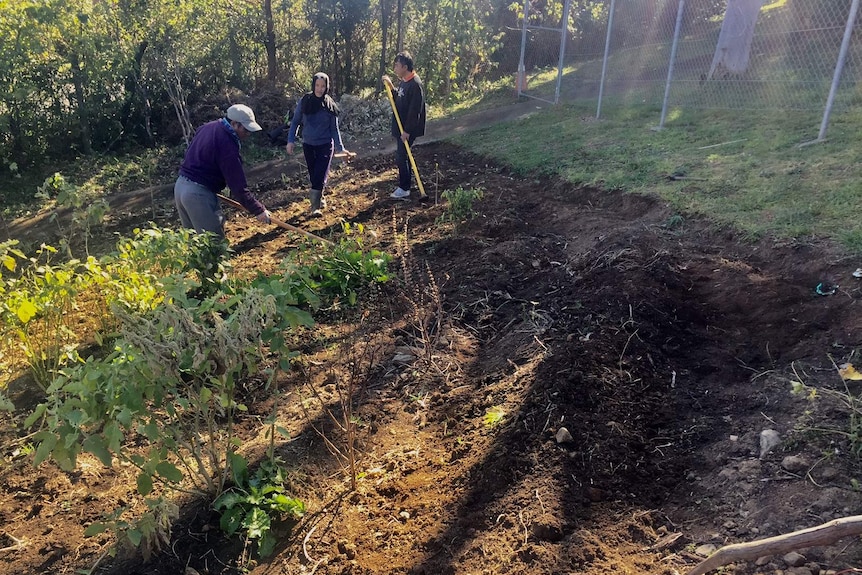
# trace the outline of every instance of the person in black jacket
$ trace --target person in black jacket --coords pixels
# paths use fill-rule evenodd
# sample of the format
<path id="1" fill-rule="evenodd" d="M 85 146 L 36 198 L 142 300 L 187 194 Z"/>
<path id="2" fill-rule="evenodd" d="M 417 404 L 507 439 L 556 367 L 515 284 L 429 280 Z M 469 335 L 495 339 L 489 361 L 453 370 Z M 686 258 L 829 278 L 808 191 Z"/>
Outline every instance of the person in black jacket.
<path id="1" fill-rule="evenodd" d="M 419 76 L 415 73 L 413 58 L 409 52 L 404 51 L 397 54 L 394 60 L 393 69 L 401 81 L 394 96 L 396 109 L 404 131 L 400 130 L 393 111 L 391 126 L 391 132 L 397 143 L 395 161 L 399 175 L 399 185 L 390 196 L 397 199 L 405 199 L 410 196 L 411 184 L 411 168 L 405 143 L 411 147 L 417 137 L 424 135 L 426 115 L 423 85 Z M 383 76 L 383 83 L 392 83 L 388 76 Z"/>

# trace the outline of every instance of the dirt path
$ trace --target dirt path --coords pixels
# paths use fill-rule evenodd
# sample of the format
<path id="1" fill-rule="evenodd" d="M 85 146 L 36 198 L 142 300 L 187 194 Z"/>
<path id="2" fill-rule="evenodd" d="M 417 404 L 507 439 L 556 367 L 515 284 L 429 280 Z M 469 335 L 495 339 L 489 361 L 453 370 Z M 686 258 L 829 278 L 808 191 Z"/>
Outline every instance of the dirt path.
<path id="1" fill-rule="evenodd" d="M 840 392 L 845 389 L 831 362 L 856 361 L 862 344 L 861 283 L 850 275 L 856 264 L 823 244 L 744 243 L 705 222 L 681 217 L 647 197 L 574 188 L 558 181 L 525 178 L 441 141 L 416 149 L 422 173 L 435 173 L 436 191 L 465 187 L 485 190 L 474 220 L 456 226 L 439 222 L 446 205 L 390 201 L 395 179 L 390 157 L 367 154 L 333 174 L 328 210 L 322 219 L 307 219 L 303 173 L 259 178 L 256 191 L 278 216 L 320 235 L 338 238 L 341 220 L 361 223 L 374 233 L 367 245 L 396 253 L 396 235 L 406 234 L 410 243 L 403 274 L 362 306 L 363 315 L 333 308 L 320 315 L 317 328 L 293 341 L 304 364 L 279 384 L 290 399 L 277 415 L 293 438 L 280 444 L 279 455 L 291 465 L 291 487 L 311 511 L 291 532 L 284 531 L 275 557 L 249 563 L 240 546 L 219 536 L 216 516 L 202 504 L 186 504 L 169 548 L 144 565 L 138 558 L 107 564 L 97 572 L 115 575 L 174 575 L 189 567 L 201 574 L 449 574 L 674 575 L 688 571 L 713 546 L 770 536 L 859 512 L 862 497 L 853 486 L 860 472 L 851 437 L 823 430 L 850 430 L 849 414 L 823 394 L 815 402 L 790 394 L 791 380 Z M 0 478 L 0 515 L 8 547 L 25 539 L 29 544 L 0 554 L 6 573 L 69 573 L 94 561 L 109 539 L 82 540 L 81 528 L 127 499 L 123 469 L 105 470 L 91 465 L 69 476 L 46 464 L 34 472 L 23 457 L 7 455 L 7 466 Z M 296 238 L 232 213 L 227 226 L 238 269 L 272 270 L 295 245 Z M 854 539 L 833 547 L 804 550 L 801 561 L 772 557 L 724 571 L 740 575 L 832 573 L 862 564 L 862 546 Z M 349 473 L 318 432 L 342 449 L 345 442 L 324 411 L 337 412 L 339 384 L 357 377 L 356 418 L 359 422 L 357 490 L 349 491 Z M 243 449 L 258 451 L 270 403 L 250 392 Z M 151 219 L 146 206 L 116 223 L 118 232 Z M 439 327 L 423 337 L 414 310 L 425 310 Z M 782 443 L 762 455 L 761 431 L 776 430 Z M 318 390 L 326 408 L 307 413 L 310 384 Z M 818 296 L 813 289 L 822 280 L 841 286 L 833 296 Z M 169 223 L 170 200 L 155 206 Z"/>

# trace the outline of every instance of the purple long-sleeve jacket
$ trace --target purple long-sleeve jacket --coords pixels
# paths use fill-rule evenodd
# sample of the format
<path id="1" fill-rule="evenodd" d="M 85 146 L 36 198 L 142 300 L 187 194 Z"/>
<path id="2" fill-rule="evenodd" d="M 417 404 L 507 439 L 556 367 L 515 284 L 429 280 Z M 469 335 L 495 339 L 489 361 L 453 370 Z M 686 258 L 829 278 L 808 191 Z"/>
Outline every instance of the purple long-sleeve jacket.
<path id="1" fill-rule="evenodd" d="M 249 190 L 241 159 L 239 138 L 232 132 L 229 124 L 222 120 L 215 120 L 200 126 L 196 132 L 182 162 L 179 173 L 190 180 L 206 187 L 216 194 L 226 187 L 230 189 L 231 197 L 243 205 L 249 212 L 255 216 L 265 211 L 265 207 Z"/>

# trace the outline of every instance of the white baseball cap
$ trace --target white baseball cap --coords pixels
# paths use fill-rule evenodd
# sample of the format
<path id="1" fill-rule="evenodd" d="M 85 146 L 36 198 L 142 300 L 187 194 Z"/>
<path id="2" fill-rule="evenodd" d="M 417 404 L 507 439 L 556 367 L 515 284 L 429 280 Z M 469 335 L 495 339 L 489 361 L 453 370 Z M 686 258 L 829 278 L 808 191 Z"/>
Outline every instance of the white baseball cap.
<path id="1" fill-rule="evenodd" d="M 262 130 L 262 128 L 255 120 L 254 112 L 248 106 L 241 104 L 235 104 L 228 108 L 226 115 L 229 120 L 235 121 L 241 123 L 247 131 L 254 132 Z"/>

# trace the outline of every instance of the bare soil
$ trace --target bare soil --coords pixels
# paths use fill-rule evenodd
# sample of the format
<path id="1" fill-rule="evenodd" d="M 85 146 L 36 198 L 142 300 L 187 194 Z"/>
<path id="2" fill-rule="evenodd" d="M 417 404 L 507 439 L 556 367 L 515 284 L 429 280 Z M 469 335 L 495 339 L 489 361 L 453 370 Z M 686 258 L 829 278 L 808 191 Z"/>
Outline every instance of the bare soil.
<path id="1" fill-rule="evenodd" d="M 848 433 L 853 432 L 849 412 L 823 392 L 815 401 L 790 394 L 790 381 L 847 392 L 835 364 L 862 360 L 862 281 L 851 276 L 860 263 L 826 244 L 762 240 L 752 244 L 697 218 L 681 217 L 648 197 L 575 187 L 542 177 L 523 177 L 447 143 L 435 142 L 415 148 L 430 202 L 390 200 L 396 176 L 390 155 L 366 155 L 333 171 L 324 218 L 308 218 L 305 178 L 300 170 L 257 173 L 257 194 L 279 218 L 326 238 L 339 238 L 342 220 L 362 224 L 375 234 L 365 245 L 398 254 L 396 237 L 406 235 L 411 249 L 393 267 L 395 279 L 362 299 L 358 310 L 332 308 L 317 315 L 318 325 L 294 339 L 303 359 L 278 384 L 287 396 L 278 409 L 278 421 L 292 432 L 276 449 L 291 468 L 291 490 L 310 510 L 298 524 L 280 526 L 277 554 L 263 560 L 218 531 L 218 518 L 203 501 L 184 501 L 169 544 L 146 563 L 136 553 L 104 558 L 93 572 L 114 575 L 235 574 L 653 574 L 684 574 L 702 559 L 703 545 L 752 541 L 860 513 L 859 464 Z M 133 503 L 129 469 L 108 469 L 84 457 L 80 470 L 67 475 L 49 463 L 34 469 L 7 429 L 0 483 L 0 572 L 70 574 L 93 565 L 111 543 L 107 536 L 84 539 L 84 527 L 119 506 Z M 237 269 L 271 271 L 296 245 L 298 237 L 231 211 L 227 228 Z M 839 572 L 862 565 L 862 547 L 855 537 L 800 551 L 805 557 L 791 566 L 780 556 L 729 566 L 722 572 L 742 575 Z M 169 195 L 148 193 L 112 221 L 109 232 L 125 233 L 148 220 L 176 225 Z M 247 453 L 262 453 L 263 421 L 274 407 L 272 401 L 253 380 L 245 389 L 250 410 L 241 425 Z M 355 384 L 356 490 L 352 489 L 345 440 L 320 405 L 340 418 L 338 394 L 350 381 Z M 447 206 L 438 193 L 459 187 L 485 190 L 474 219 L 456 224 L 437 222 Z M 761 455 L 760 434 L 768 428 L 780 433 L 781 444 Z M 822 281 L 839 285 L 834 295 L 819 296 L 814 289 Z M 21 380 L 11 387 L 23 405 L 31 392 Z M 433 320 L 427 334 L 418 329 L 417 309 Z"/>

